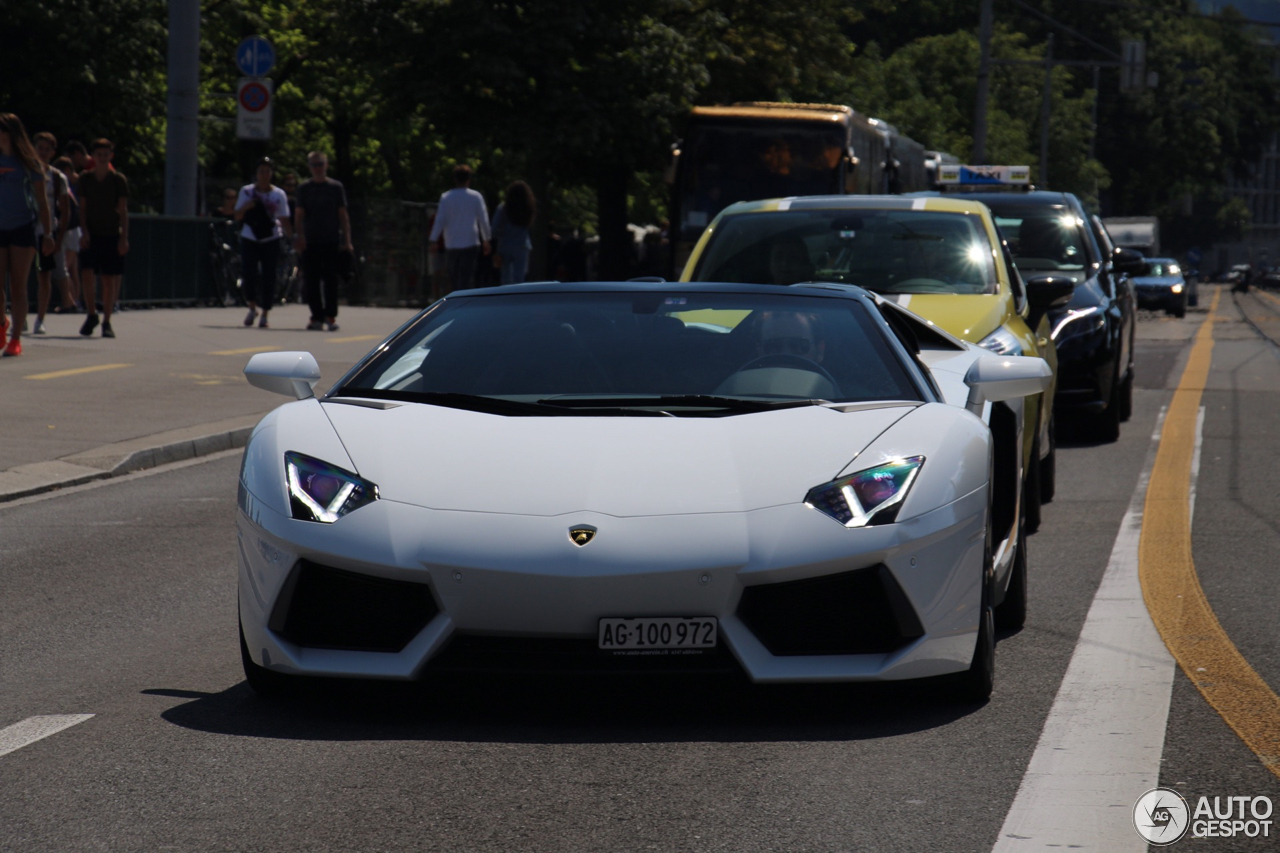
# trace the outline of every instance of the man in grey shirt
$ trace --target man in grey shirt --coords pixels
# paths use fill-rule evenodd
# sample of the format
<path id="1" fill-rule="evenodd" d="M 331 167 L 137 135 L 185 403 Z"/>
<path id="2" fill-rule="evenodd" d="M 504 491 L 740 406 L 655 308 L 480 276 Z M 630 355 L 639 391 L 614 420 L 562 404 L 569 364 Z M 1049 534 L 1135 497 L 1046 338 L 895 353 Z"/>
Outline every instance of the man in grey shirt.
<path id="1" fill-rule="evenodd" d="M 455 188 L 442 195 L 429 239 L 433 243 L 443 235 L 446 255 L 446 267 L 453 291 L 474 287 L 478 263 L 481 253 L 487 256 L 490 251 L 490 227 L 486 204 L 482 195 L 469 187 L 473 171 L 467 165 L 458 165 L 454 171 Z"/>
<path id="2" fill-rule="evenodd" d="M 341 260 L 339 252 L 352 253 L 351 229 L 344 187 L 341 183 L 327 176 L 327 155 L 314 150 L 307 157 L 312 178 L 298 186 L 295 231 L 297 235 L 296 249 L 301 257 L 311 315 L 307 330 L 337 330 L 339 272 Z"/>

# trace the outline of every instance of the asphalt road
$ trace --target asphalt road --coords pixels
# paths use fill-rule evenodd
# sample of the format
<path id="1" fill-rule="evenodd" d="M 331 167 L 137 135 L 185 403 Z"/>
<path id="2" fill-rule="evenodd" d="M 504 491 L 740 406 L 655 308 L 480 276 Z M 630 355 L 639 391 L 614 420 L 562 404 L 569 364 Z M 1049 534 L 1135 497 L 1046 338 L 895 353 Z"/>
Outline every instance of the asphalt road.
<path id="1" fill-rule="evenodd" d="M 1142 315 L 1134 412 L 1115 445 L 1060 445 L 1057 496 L 1030 542 L 1030 611 L 1027 628 L 998 642 L 996 696 L 981 708 L 942 705 L 929 686 L 752 687 L 735 682 L 571 681 L 436 682 L 411 688 L 353 687 L 282 703 L 259 700 L 243 681 L 236 644 L 233 510 L 238 453 L 229 453 L 0 505 L 0 851 L 836 851 L 990 851 L 1022 783 L 1151 450 L 1152 439 L 1205 313 L 1178 320 Z M 1196 567 L 1214 611 L 1243 655 L 1273 689 L 1280 687 L 1277 460 L 1273 429 L 1280 411 L 1280 358 L 1224 299 L 1207 391 L 1192 540 Z M 1159 780 L 1189 796 L 1265 795 L 1280 803 L 1280 783 L 1179 671 L 1174 675 L 1168 720 L 1135 720 L 1135 728 L 1167 723 Z M 94 715 L 5 754 L 3 732 L 36 716 Z M 266 409 L 274 401 L 254 389 L 229 383 L 217 389 L 218 411 Z M 1175 848 L 1219 851 L 1276 849 L 1272 839 L 1183 839 Z M 117 394 L 100 401 L 107 423 L 129 395 Z M 223 344 L 200 341 L 190 358 Z"/>

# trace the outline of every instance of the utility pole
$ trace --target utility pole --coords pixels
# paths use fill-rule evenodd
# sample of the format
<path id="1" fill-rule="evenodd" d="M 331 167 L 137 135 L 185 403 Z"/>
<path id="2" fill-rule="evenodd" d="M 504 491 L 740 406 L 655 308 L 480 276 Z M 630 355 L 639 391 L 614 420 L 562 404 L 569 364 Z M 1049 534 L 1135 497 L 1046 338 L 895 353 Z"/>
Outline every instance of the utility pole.
<path id="1" fill-rule="evenodd" d="M 980 49 L 980 61 L 977 80 L 972 162 L 976 165 L 986 165 L 987 121 L 991 59 L 991 46 L 993 23 L 993 0 L 981 0 L 979 33 Z"/>
<path id="2" fill-rule="evenodd" d="M 165 216 L 192 216 L 196 214 L 197 188 L 199 71 L 200 21 L 200 0 L 169 0 L 168 79 L 165 184 Z"/>
<path id="3" fill-rule="evenodd" d="M 1049 189 L 1048 176 L 1050 123 L 1051 115 L 1052 81 L 1054 33 L 1047 33 L 1045 59 L 1045 78 L 1041 114 L 1040 163 L 1039 185 L 1043 189 Z"/>

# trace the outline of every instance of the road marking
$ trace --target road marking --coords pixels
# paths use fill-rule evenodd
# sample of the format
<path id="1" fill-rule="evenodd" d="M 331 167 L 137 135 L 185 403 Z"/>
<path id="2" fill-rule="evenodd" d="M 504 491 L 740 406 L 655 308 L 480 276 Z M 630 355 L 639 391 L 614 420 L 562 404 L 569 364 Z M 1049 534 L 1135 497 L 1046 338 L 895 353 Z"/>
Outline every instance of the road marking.
<path id="1" fill-rule="evenodd" d="M 30 380 L 45 380 L 108 370 L 132 367 L 132 364 L 117 363 L 119 364 L 107 364 L 36 374 L 27 375 L 23 378 Z"/>
<path id="2" fill-rule="evenodd" d="M 1139 571 L 1146 603 L 1158 630 L 1183 671 L 1204 697 L 1268 769 L 1280 777 L 1280 698 L 1248 663 L 1227 636 L 1207 600 L 1195 570 L 1188 513 L 1189 474 L 1196 445 L 1196 420 L 1209 372 L 1213 347 L 1212 323 L 1206 321 L 1196 335 L 1191 354 L 1170 407 L 1165 432 L 1152 473 L 1141 540 Z M 1208 313 L 1214 317 L 1222 289 L 1217 291 Z"/>
<path id="3" fill-rule="evenodd" d="M 1148 844 L 1133 829 L 1131 818 L 1134 801 L 1158 782 L 1175 665 L 1147 613 L 1138 579 L 1139 545 L 1148 483 L 1162 438 L 1163 412 L 1151 439 L 1144 466 L 1121 524 L 1105 571 L 1034 752 L 994 848 L 995 853 L 1044 849 L 1050 847 L 1145 853 Z"/>
<path id="4" fill-rule="evenodd" d="M 374 340 L 381 340 L 386 335 L 360 335 L 358 336 L 336 338 L 327 338 L 326 343 L 337 343 L 356 342 Z"/>
<path id="5" fill-rule="evenodd" d="M 1280 306 L 1280 299 L 1273 295 L 1265 291 L 1260 290 L 1256 290 L 1255 293 Z"/>
<path id="6" fill-rule="evenodd" d="M 277 351 L 282 351 L 279 346 L 262 346 L 258 347 L 252 347 L 210 352 L 209 355 L 237 355 Z"/>
<path id="7" fill-rule="evenodd" d="M 92 718 L 94 714 L 76 714 L 74 715 L 57 715 L 33 716 L 0 730 L 0 757 L 23 747 Z"/>

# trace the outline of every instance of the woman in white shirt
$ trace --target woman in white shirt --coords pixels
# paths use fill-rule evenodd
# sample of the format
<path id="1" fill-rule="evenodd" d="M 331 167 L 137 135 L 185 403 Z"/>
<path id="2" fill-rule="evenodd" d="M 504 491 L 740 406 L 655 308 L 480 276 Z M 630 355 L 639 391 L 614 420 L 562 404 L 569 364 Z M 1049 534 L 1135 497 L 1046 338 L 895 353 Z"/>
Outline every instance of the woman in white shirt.
<path id="1" fill-rule="evenodd" d="M 261 308 L 261 317 L 258 321 L 259 328 L 268 328 L 268 313 L 275 302 L 276 270 L 282 238 L 293 238 L 287 197 L 282 189 L 272 184 L 274 168 L 270 158 L 263 158 L 256 167 L 255 182 L 241 188 L 235 210 L 235 220 L 244 224 L 240 233 L 244 289 L 249 310 L 244 321 L 244 326 L 252 326 Z"/>

